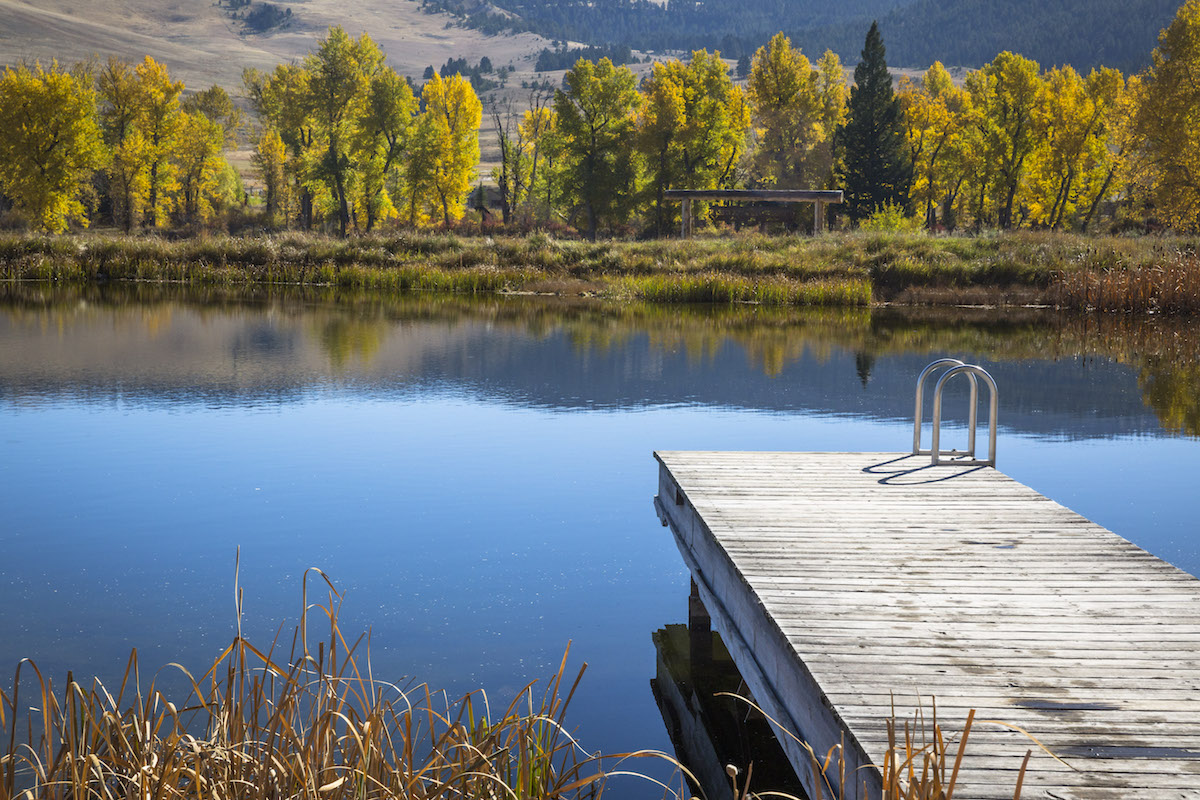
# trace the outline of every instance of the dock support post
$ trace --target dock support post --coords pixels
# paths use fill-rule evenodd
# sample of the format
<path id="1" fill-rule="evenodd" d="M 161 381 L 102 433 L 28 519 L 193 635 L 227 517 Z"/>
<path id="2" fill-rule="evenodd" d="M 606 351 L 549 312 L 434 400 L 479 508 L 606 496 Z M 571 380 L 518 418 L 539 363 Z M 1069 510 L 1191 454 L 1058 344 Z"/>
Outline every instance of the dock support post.
<path id="1" fill-rule="evenodd" d="M 706 666 L 712 662 L 712 637 L 711 618 L 700 597 L 696 582 L 693 578 L 690 583 L 690 590 L 688 608 L 689 653 L 693 671 L 699 666 Z"/>

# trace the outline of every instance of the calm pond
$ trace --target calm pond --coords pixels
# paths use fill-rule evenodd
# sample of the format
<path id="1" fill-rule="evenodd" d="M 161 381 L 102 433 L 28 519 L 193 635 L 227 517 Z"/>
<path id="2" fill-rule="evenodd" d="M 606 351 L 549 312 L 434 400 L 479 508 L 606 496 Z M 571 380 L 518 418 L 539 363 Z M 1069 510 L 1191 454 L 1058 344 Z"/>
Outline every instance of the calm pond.
<path id="1" fill-rule="evenodd" d="M 667 530 L 660 527 L 650 502 L 658 481 L 653 449 L 904 450 L 910 446 L 913 382 L 923 364 L 945 354 L 976 361 L 993 371 L 1000 388 L 1000 469 L 1193 574 L 1200 574 L 1195 487 L 1200 456 L 1200 338 L 1195 323 L 1074 318 L 1032 311 L 822 312 L 610 306 L 536 298 L 395 298 L 284 292 L 238 294 L 135 286 L 81 289 L 0 285 L 0 667 L 7 673 L 25 656 L 60 681 L 67 671 L 115 680 L 135 645 L 146 668 L 174 662 L 206 667 L 234 635 L 234 553 L 240 548 L 248 636 L 270 640 L 280 623 L 295 624 L 305 568 L 320 566 L 345 593 L 343 627 L 371 631 L 375 676 L 395 680 L 407 675 L 456 694 L 480 687 L 507 698 L 527 681 L 553 673 L 569 641 L 573 662 L 591 665 L 569 716 L 589 750 L 671 749 L 648 683 L 656 668 L 651 632 L 687 618 L 688 574 Z"/>

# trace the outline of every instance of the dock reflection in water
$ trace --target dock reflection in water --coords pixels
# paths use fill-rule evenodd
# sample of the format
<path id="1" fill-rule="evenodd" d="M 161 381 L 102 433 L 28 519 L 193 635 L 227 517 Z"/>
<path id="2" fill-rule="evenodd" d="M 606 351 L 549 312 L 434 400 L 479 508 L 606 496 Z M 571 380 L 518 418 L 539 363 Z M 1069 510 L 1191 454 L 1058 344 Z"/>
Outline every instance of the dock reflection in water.
<path id="1" fill-rule="evenodd" d="M 731 800 L 736 796 L 727 766 L 737 767 L 736 783 L 740 790 L 747 782 L 754 793 L 777 792 L 801 798 L 806 795 L 772 730 L 770 722 L 745 700 L 754 700 L 717 632 L 711 630 L 711 623 L 693 581 L 689 601 L 689 624 L 670 624 L 652 634 L 656 653 L 656 677 L 649 682 L 677 758 L 695 778 L 695 786 L 707 800 Z"/>

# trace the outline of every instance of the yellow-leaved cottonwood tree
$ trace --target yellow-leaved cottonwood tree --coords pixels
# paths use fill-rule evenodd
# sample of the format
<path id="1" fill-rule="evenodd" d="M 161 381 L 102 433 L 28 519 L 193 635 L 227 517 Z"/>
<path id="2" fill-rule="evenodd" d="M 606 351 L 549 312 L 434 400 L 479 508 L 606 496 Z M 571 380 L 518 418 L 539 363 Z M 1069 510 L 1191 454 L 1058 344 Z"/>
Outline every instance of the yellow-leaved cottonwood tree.
<path id="1" fill-rule="evenodd" d="M 380 221 L 399 216 L 412 225 L 427 224 L 435 208 L 445 225 L 462 218 L 464 201 L 479 160 L 478 132 L 483 109 L 469 82 L 460 75 L 447 78 L 436 76 L 423 89 L 424 112 L 417 116 L 418 102 L 409 83 L 386 64 L 383 52 L 365 33 L 356 40 L 335 26 L 300 66 L 278 67 L 270 76 L 248 69 L 243 80 L 261 119 L 278 134 L 289 155 L 282 169 L 299 189 L 301 226 L 308 227 L 315 212 L 335 219 L 343 236 L 350 225 L 371 231 Z M 278 179 L 277 147 L 273 137 L 262 136 L 255 162 L 267 184 Z"/>
<path id="2" fill-rule="evenodd" d="M 97 82 L 101 103 L 101 119 L 104 141 L 109 151 L 108 172 L 108 184 L 114 222 L 122 225 L 130 233 L 141 217 L 147 194 L 147 158 L 145 141 L 137 127 L 140 87 L 131 65 L 112 56 L 99 72 Z"/>
<path id="3" fill-rule="evenodd" d="M 1039 126 L 1044 133 L 1041 145 L 1034 151 L 1030 173 L 1028 199 L 1030 219 L 1037 226 L 1057 229 L 1076 217 L 1080 208 L 1089 206 L 1095 185 L 1103 180 L 1109 158 L 1107 120 L 1111 106 L 1116 103 L 1125 84 L 1118 71 L 1106 68 L 1094 70 L 1086 79 L 1069 66 L 1052 69 L 1045 77 L 1045 87 L 1038 113 L 1041 119 Z"/>
<path id="4" fill-rule="evenodd" d="M 981 70 L 991 79 L 985 84 L 987 91 L 972 98 L 974 105 L 992 120 L 984 150 L 996 165 L 995 185 L 998 223 L 1001 228 L 1013 228 L 1013 208 L 1029 159 L 1045 132 L 1044 121 L 1037 113 L 1043 87 L 1038 63 L 1005 50 Z"/>
<path id="5" fill-rule="evenodd" d="M 429 223 L 430 218 L 430 205 L 436 194 L 435 177 L 435 165 L 440 153 L 442 137 L 433 118 L 425 112 L 417 117 L 410 131 L 407 156 L 402 172 L 403 180 L 403 193 L 400 214 L 413 227 Z"/>
<path id="6" fill-rule="evenodd" d="M 636 115 L 641 102 L 634 74 L 626 66 L 615 66 L 607 56 L 596 63 L 581 58 L 564 76 L 564 88 L 555 92 L 556 135 L 562 172 L 564 193 L 583 214 L 589 239 L 594 240 L 602 222 L 623 222 L 632 211 L 630 200 L 636 188 L 637 166 L 634 145 Z"/>
<path id="7" fill-rule="evenodd" d="M 88 217 L 81 196 L 95 169 L 100 165 L 103 152 L 101 136 L 95 117 L 95 97 L 89 76 L 70 74 L 54 62 L 47 70 L 39 64 L 6 69 L 0 79 L 0 190 L 41 229 L 55 233 L 65 230 L 71 220 L 87 225 Z"/>
<path id="8" fill-rule="evenodd" d="M 1141 181 L 1154 200 L 1159 214 L 1174 228 L 1190 231 L 1200 230 L 1200 126 L 1196 123 L 1200 114 L 1200 0 L 1188 0 L 1179 9 L 1174 19 L 1162 33 L 1153 55 L 1153 63 L 1138 85 L 1138 103 L 1136 117 L 1137 167 Z"/>
<path id="9" fill-rule="evenodd" d="M 98 72 L 96 83 L 101 101 L 100 121 L 108 151 L 108 186 L 114 220 L 130 231 L 143 220 L 152 227 L 166 226 L 175 212 L 187 224 L 203 223 L 211 218 L 215 203 L 234 203 L 240 187 L 238 176 L 223 155 L 227 145 L 235 140 L 240 115 L 224 90 L 214 86 L 181 102 L 184 83 L 172 79 L 166 66 L 148 57 L 134 66 L 112 57 Z"/>
<path id="10" fill-rule="evenodd" d="M 811 183 L 824 183 L 831 161 L 829 146 L 834 130 L 845 115 L 845 89 L 839 62 L 834 54 L 826 53 L 816 70 L 800 50 L 793 48 L 788 37 L 780 32 L 754 54 L 747 92 L 750 102 L 757 141 L 752 159 L 752 181 L 760 185 L 782 188 L 808 188 Z"/>
<path id="11" fill-rule="evenodd" d="M 436 74 L 423 88 L 422 97 L 426 109 L 423 115 L 428 121 L 426 135 L 432 138 L 432 174 L 429 183 L 434 193 L 426 202 L 432 206 L 435 202 L 440 208 L 444 225 L 448 226 L 462 217 L 467 194 L 476 175 L 479 158 L 479 130 L 482 119 L 482 105 L 469 81 L 459 73 L 444 79 Z"/>
<path id="12" fill-rule="evenodd" d="M 961 213 L 972 217 L 977 228 L 995 222 L 1002 227 L 1087 228 L 1101 202 L 1112 196 L 1127 159 L 1131 138 L 1132 96 L 1120 71 L 1108 68 L 1095 69 L 1085 78 L 1068 66 L 1041 73 L 1036 63 L 1010 53 L 1001 53 L 995 61 L 967 75 L 964 88 L 957 88 L 941 64 L 934 64 L 919 83 L 904 78 L 899 88 L 915 175 L 909 198 L 931 228 L 940 222 L 952 227 Z"/>
<path id="13" fill-rule="evenodd" d="M 279 224 L 279 218 L 287 219 L 291 214 L 290 189 L 286 171 L 287 155 L 284 143 L 277 130 L 268 127 L 261 135 L 251 161 L 262 179 L 265 192 L 265 209 L 269 226 Z"/>
<path id="14" fill-rule="evenodd" d="M 905 119 L 913 169 L 913 181 L 910 194 L 914 209 L 920 209 L 927 225 L 931 227 L 937 224 L 937 210 L 939 205 L 948 210 L 952 206 L 962 184 L 958 153 L 959 140 L 964 122 L 966 102 L 965 92 L 954 84 L 950 75 L 940 62 L 935 62 L 917 83 L 906 77 L 901 79 L 898 92 Z"/>
<path id="15" fill-rule="evenodd" d="M 114 215 L 131 231 L 144 217 L 151 227 L 166 225 L 169 217 L 174 195 L 178 188 L 174 157 L 181 117 L 180 96 L 184 88 L 182 83 L 172 80 L 166 67 L 148 56 L 134 67 L 112 58 L 101 71 L 97 80 L 102 105 L 101 118 L 106 142 L 110 150 L 109 181 L 113 197 Z"/>
<path id="16" fill-rule="evenodd" d="M 297 197 L 299 225 L 307 231 L 312 226 L 314 206 L 313 194 L 306 182 L 303 166 L 309 153 L 316 147 L 316 124 L 309 99 L 310 73 L 299 64 L 282 64 L 268 75 L 249 68 L 243 74 L 243 82 L 252 104 L 265 126 L 276 133 L 286 148 L 287 157 L 283 165 L 284 173 L 291 186 L 290 193 Z"/>
<path id="17" fill-rule="evenodd" d="M 144 142 L 147 171 L 145 207 L 150 227 L 164 226 L 169 218 L 172 194 L 178 189 L 177 170 L 172 158 L 181 121 L 180 97 L 184 87 L 183 82 L 172 80 L 166 66 L 148 56 L 133 69 L 139 86 L 135 124 Z"/>
<path id="18" fill-rule="evenodd" d="M 655 226 L 661 235 L 672 224 L 674 209 L 666 207 L 664 193 L 669 188 L 708 189 L 732 186 L 739 161 L 744 152 L 750 121 L 749 107 L 739 86 L 734 86 L 720 55 L 696 50 L 687 64 L 677 60 L 656 63 L 642 88 L 644 98 L 638 120 L 638 145 L 645 159 L 650 179 L 647 190 Z"/>
<path id="19" fill-rule="evenodd" d="M 528 155 L 527 195 L 535 209 L 540 209 L 539 218 L 547 220 L 553 212 L 557 192 L 556 165 L 557 143 L 555 139 L 557 124 L 554 108 L 546 105 L 539 105 L 526 110 L 519 125 L 519 133 L 526 146 Z"/>
<path id="20" fill-rule="evenodd" d="M 318 197 L 326 198 L 336 216 L 340 235 L 345 236 L 350 222 L 351 201 L 357 176 L 350 154 L 354 133 L 354 122 L 361 112 L 371 80 L 384 66 L 384 54 L 367 34 L 353 41 L 341 26 L 330 28 L 327 37 L 319 42 L 317 49 L 305 59 L 304 68 L 309 74 L 307 99 L 321 146 L 312 149 L 307 167 L 310 187 Z"/>
<path id="21" fill-rule="evenodd" d="M 391 218 L 397 214 L 392 194 L 396 189 L 417 107 L 417 101 L 408 83 L 390 67 L 382 66 L 370 80 L 360 114 L 355 123 L 350 153 L 360 172 L 355 202 L 358 216 L 366 221 L 365 227 L 369 232 L 379 220 Z"/>
<path id="22" fill-rule="evenodd" d="M 180 192 L 179 208 L 185 221 L 191 223 L 207 221 L 213 214 L 213 199 L 220 194 L 223 167 L 227 165 L 222 155 L 225 139 L 225 131 L 221 125 L 199 112 L 182 112 L 179 121 L 174 159 L 178 166 L 178 181 Z"/>

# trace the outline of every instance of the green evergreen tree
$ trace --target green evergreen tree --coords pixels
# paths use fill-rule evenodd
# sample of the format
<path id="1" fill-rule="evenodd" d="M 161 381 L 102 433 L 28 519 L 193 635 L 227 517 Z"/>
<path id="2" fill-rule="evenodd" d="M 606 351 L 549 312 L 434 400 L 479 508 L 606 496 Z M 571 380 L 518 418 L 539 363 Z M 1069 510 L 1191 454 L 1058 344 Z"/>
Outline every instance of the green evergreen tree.
<path id="1" fill-rule="evenodd" d="M 867 35 L 861 61 L 856 67 L 848 104 L 847 120 L 836 136 L 841 159 L 841 171 L 848 213 L 855 222 L 862 220 L 884 204 L 908 206 L 912 170 L 900 102 L 893 92 L 892 79 L 885 60 L 886 51 L 877 24 L 873 23 Z"/>

